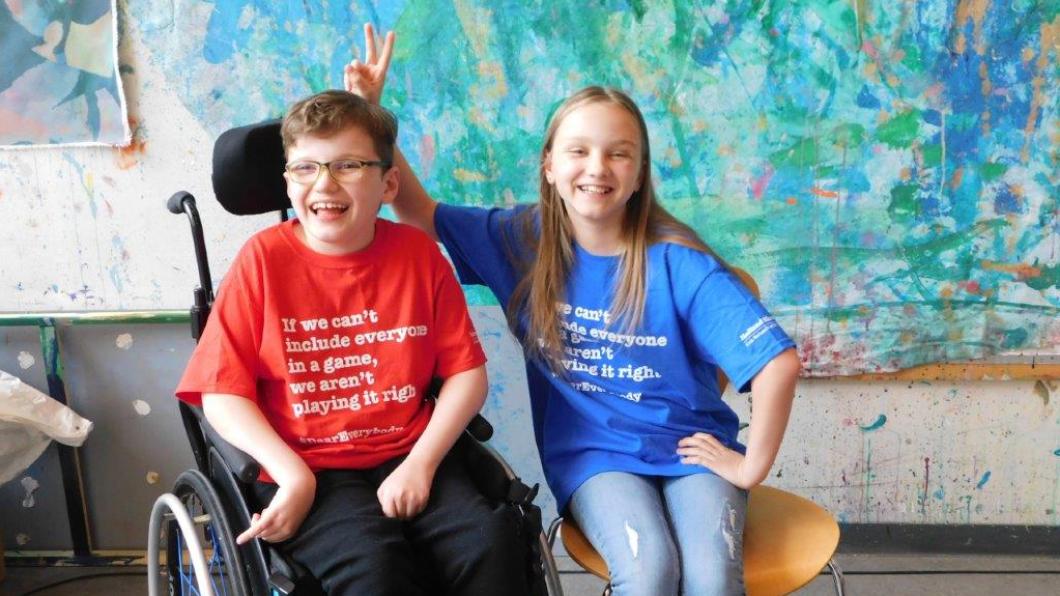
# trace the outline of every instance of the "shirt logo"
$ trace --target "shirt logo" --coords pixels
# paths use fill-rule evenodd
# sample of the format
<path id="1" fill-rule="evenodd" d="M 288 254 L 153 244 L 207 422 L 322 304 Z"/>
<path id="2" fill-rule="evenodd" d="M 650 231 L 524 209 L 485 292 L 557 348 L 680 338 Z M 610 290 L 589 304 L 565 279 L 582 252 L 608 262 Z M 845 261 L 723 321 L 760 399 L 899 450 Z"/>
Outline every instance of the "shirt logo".
<path id="1" fill-rule="evenodd" d="M 740 340 L 744 345 L 749 347 L 755 341 L 771 329 L 780 327 L 772 316 L 767 316 L 761 318 L 752 325 L 739 336 Z"/>

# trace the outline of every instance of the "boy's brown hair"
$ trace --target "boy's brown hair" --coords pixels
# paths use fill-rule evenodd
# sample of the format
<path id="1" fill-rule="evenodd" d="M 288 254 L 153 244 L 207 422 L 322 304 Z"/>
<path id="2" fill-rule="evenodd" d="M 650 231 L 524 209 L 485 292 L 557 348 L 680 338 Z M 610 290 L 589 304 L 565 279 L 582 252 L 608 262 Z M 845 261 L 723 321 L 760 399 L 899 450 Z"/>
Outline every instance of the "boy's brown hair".
<path id="1" fill-rule="evenodd" d="M 397 120 L 390 111 L 378 105 L 372 104 L 355 94 L 339 90 L 329 90 L 311 96 L 297 102 L 288 110 L 281 127 L 281 133 L 285 155 L 300 138 L 309 135 L 327 137 L 334 135 L 349 127 L 358 127 L 365 131 L 372 140 L 377 156 L 389 167 L 392 163 L 398 128 Z"/>

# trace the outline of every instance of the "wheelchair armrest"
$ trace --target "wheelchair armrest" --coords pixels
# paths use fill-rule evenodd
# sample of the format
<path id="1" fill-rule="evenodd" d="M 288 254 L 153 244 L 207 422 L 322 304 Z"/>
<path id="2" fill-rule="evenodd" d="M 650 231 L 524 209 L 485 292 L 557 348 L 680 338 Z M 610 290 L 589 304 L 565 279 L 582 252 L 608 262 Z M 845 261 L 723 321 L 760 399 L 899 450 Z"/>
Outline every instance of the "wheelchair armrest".
<path id="1" fill-rule="evenodd" d="M 491 424 L 480 414 L 476 414 L 469 423 L 466 430 L 474 438 L 480 442 L 486 442 L 492 437 L 494 430 Z"/>
<path id="2" fill-rule="evenodd" d="M 195 414 L 203 431 L 211 445 L 216 448 L 221 457 L 231 469 L 239 481 L 248 484 L 257 480 L 261 469 L 260 464 L 249 455 L 224 440 L 216 430 L 212 428 L 201 408 L 193 407 L 191 409 Z"/>

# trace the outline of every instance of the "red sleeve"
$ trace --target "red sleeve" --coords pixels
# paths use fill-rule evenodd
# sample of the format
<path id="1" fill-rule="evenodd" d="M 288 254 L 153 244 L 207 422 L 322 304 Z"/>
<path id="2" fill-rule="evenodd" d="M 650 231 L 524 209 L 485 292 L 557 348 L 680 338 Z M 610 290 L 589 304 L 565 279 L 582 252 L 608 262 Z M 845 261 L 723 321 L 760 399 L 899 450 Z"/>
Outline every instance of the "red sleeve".
<path id="1" fill-rule="evenodd" d="M 435 283 L 434 294 L 434 319 L 436 363 L 433 375 L 444 378 L 481 366 L 487 361 L 471 319 L 462 290 L 454 275 L 452 267 L 445 259 L 434 244 L 431 252 Z"/>
<path id="2" fill-rule="evenodd" d="M 263 322 L 261 259 L 257 259 L 252 248 L 249 244 L 240 251 L 223 281 L 204 330 L 175 392 L 178 398 L 193 405 L 201 406 L 203 393 L 222 393 L 238 395 L 257 402 L 257 367 L 262 334 Z"/>

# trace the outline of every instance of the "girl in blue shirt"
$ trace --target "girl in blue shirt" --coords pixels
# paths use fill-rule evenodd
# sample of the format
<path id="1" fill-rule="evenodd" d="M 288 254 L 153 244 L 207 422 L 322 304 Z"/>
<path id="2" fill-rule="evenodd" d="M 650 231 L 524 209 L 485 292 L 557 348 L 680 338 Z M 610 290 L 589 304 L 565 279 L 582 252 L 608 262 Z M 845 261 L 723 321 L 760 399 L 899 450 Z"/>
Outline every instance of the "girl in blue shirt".
<path id="1" fill-rule="evenodd" d="M 438 204 L 427 194 L 400 153 L 396 155 L 401 187 L 393 205 L 399 218 L 426 231 L 445 245 L 463 283 L 487 285 L 504 306 L 510 327 L 524 348 L 536 438 L 546 477 L 560 509 L 573 516 L 608 565 L 614 595 L 742 594 L 742 537 L 748 490 L 765 479 L 776 456 L 789 416 L 799 364 L 791 338 L 692 230 L 665 211 L 654 196 L 646 125 L 637 106 L 621 91 L 591 86 L 569 97 L 553 115 L 541 150 L 539 203 L 510 209 L 485 209 Z M 370 24 L 365 26 L 366 56 L 346 66 L 346 89 L 379 102 L 396 36 L 389 32 L 379 53 Z M 753 411 L 746 448 L 736 440 L 740 421 L 721 399 L 717 377 L 720 368 L 740 392 L 751 390 Z"/>

